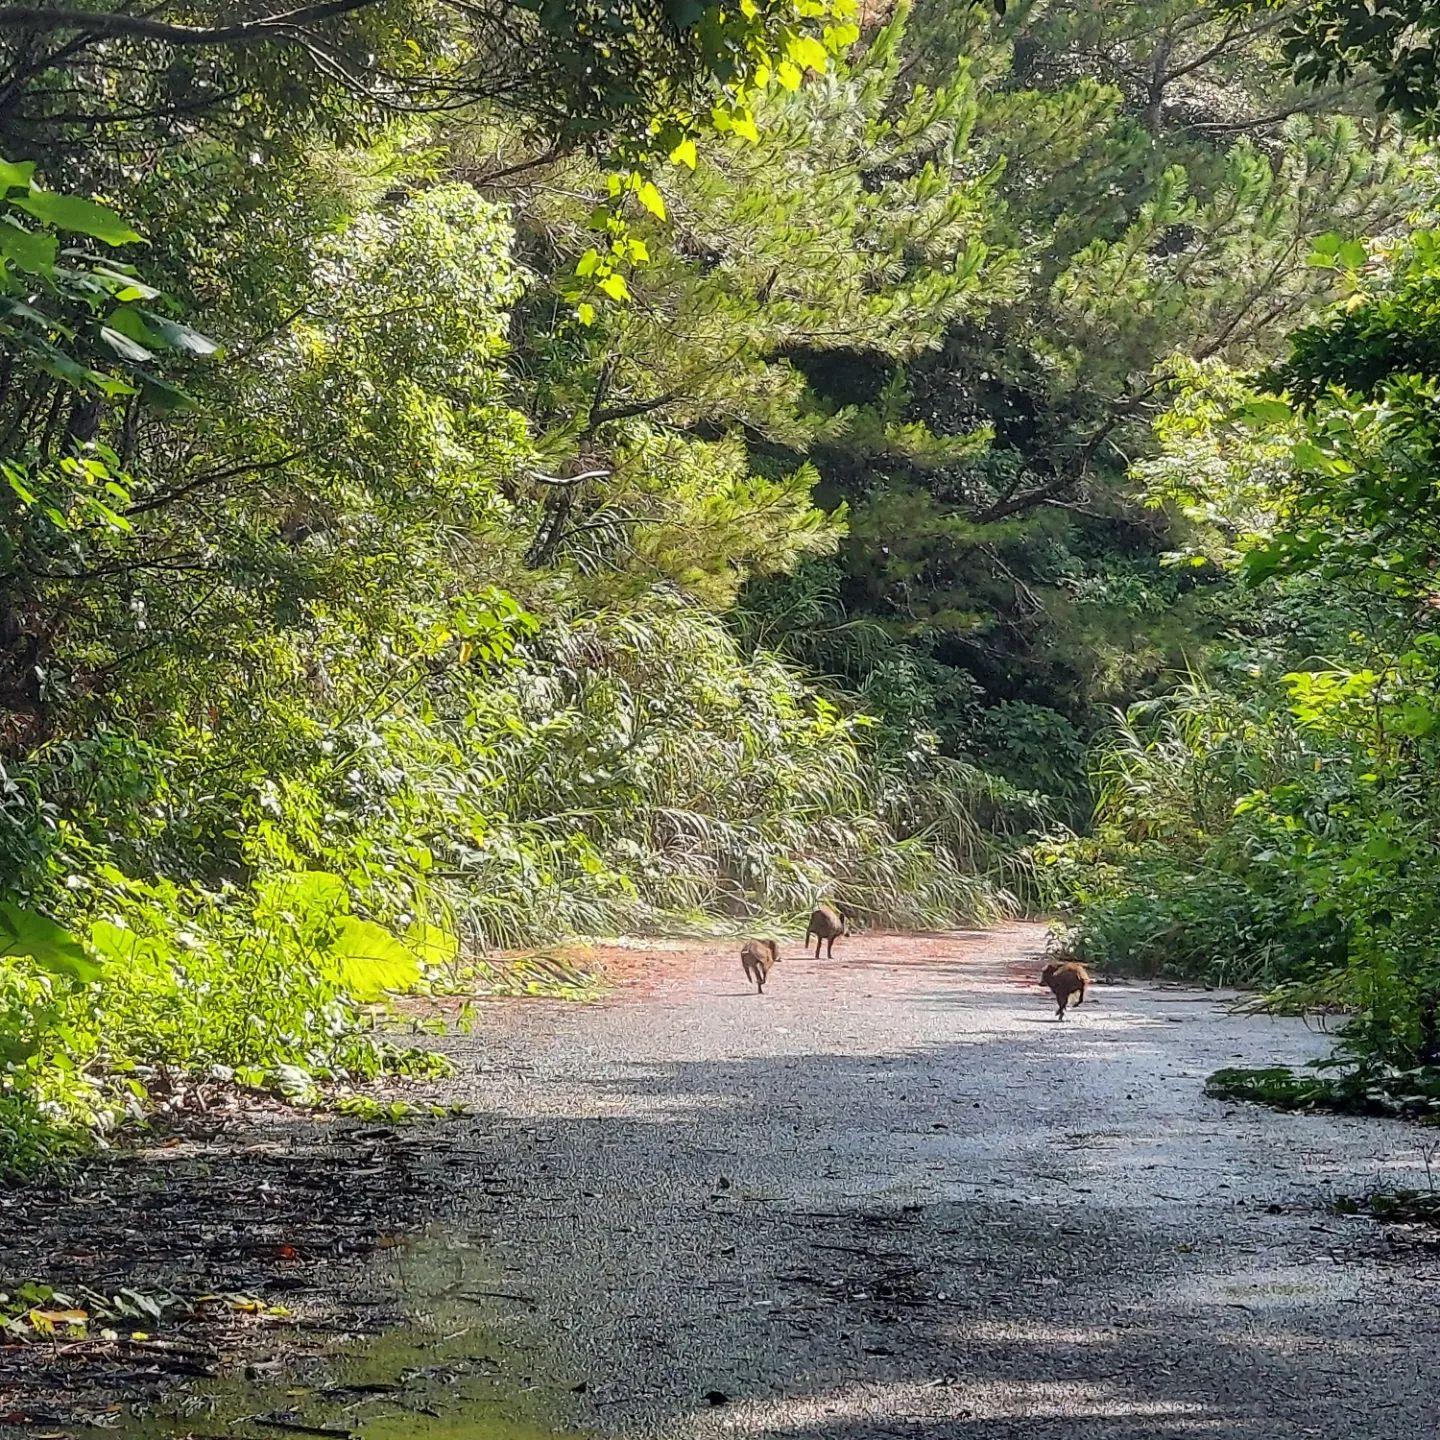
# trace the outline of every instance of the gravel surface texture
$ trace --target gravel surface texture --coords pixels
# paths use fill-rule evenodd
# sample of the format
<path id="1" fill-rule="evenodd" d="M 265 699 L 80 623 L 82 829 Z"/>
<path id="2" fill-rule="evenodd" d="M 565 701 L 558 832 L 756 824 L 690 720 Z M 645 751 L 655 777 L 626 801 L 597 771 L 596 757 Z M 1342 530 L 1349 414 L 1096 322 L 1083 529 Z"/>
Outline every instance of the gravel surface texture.
<path id="1" fill-rule="evenodd" d="M 746 989 L 734 946 L 687 946 L 598 956 L 628 981 L 601 1005 L 490 1008 L 476 1034 L 456 1049 L 477 1105 L 476 1138 L 487 1159 L 467 1215 L 431 1241 L 462 1246 L 496 1289 L 528 1297 L 517 1310 L 496 1299 L 494 1320 L 526 1345 L 543 1335 L 550 1370 L 586 1387 L 574 1422 L 629 1436 L 770 1435 L 796 1437 L 952 1436 L 1140 1440 L 1171 1436 L 1417 1440 L 1437 1434 L 1437 1258 L 1427 1238 L 1331 1213 L 1333 1199 L 1385 1185 L 1424 1185 L 1428 1132 L 1402 1123 L 1277 1113 L 1205 1099 L 1203 1078 L 1219 1066 L 1303 1061 L 1326 1053 L 1331 1041 L 1298 1021 L 1234 1016 L 1224 995 L 1170 987 L 1101 985 L 1060 1024 L 1036 980 L 1044 930 L 1021 924 L 985 934 L 847 938 L 819 962 L 791 943 L 763 998 Z"/>

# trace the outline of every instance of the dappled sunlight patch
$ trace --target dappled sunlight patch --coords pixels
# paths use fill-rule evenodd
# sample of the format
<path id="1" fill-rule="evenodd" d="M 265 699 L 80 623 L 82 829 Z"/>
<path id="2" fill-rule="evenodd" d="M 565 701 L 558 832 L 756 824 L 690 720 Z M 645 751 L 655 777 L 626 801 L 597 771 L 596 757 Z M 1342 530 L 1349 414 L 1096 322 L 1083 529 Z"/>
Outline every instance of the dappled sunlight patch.
<path id="1" fill-rule="evenodd" d="M 1229 1307 L 1240 1311 L 1269 1312 L 1301 1310 L 1350 1302 L 1359 1296 L 1362 1282 L 1359 1273 L 1334 1266 L 1280 1266 L 1241 1268 L 1219 1272 L 1191 1272 L 1159 1287 L 1159 1295 L 1165 1301 L 1189 1307 Z"/>
<path id="2" fill-rule="evenodd" d="M 1039 1380 L 975 1381 L 948 1379 L 847 1385 L 823 1394 L 770 1401 L 750 1401 L 727 1417 L 726 1430 L 743 1435 L 821 1434 L 871 1422 L 894 1425 L 894 1417 L 904 1415 L 911 1423 L 1005 1421 L 1025 1420 L 1147 1422 L 1153 1435 L 1205 1434 L 1222 1425 L 1224 1418 L 1200 1402 L 1144 1400 L 1120 1386 L 1099 1383 Z"/>
<path id="3" fill-rule="evenodd" d="M 1028 1347 L 1065 1346 L 1104 1346 L 1114 1343 L 1115 1332 L 1112 1327 L 1070 1325 L 1039 1320 L 975 1318 L 953 1322 L 947 1326 L 947 1332 L 958 1340 L 981 1344 Z"/>

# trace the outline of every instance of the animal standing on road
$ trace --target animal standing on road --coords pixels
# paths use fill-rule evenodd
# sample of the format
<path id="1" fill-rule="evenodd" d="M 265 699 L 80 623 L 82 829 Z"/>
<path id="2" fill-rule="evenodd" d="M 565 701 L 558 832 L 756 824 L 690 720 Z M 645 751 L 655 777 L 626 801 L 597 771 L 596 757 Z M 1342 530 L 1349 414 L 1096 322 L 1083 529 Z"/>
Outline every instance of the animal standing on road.
<path id="1" fill-rule="evenodd" d="M 1062 1021 L 1071 996 L 1075 996 L 1076 1005 L 1082 1005 L 1090 978 L 1084 966 L 1076 962 L 1052 962 L 1044 967 L 1038 983 L 1050 989 L 1058 1004 L 1057 1020 Z"/>
<path id="2" fill-rule="evenodd" d="M 746 941 L 741 951 L 742 966 L 747 979 L 756 983 L 758 993 L 763 995 L 765 982 L 771 969 L 779 962 L 778 944 L 773 940 L 750 939 Z"/>
<path id="3" fill-rule="evenodd" d="M 837 908 L 823 905 L 816 908 L 811 915 L 805 936 L 805 943 L 808 951 L 808 943 L 813 934 L 816 940 L 815 958 L 819 959 L 822 942 L 827 945 L 826 958 L 833 958 L 833 947 L 835 939 L 847 933 L 848 921 L 844 911 Z"/>

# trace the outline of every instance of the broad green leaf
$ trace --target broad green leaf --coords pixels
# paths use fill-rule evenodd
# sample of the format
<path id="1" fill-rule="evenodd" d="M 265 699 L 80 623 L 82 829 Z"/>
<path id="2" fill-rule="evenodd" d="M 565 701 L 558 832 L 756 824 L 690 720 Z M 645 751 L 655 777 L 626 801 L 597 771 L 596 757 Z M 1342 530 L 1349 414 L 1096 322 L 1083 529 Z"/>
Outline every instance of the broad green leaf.
<path id="1" fill-rule="evenodd" d="M 582 325 L 591 326 L 595 323 L 596 313 L 593 304 L 586 302 L 580 302 L 576 308 L 576 317 Z"/>
<path id="2" fill-rule="evenodd" d="M 278 908 L 306 915 L 334 916 L 349 913 L 349 897 L 345 882 L 337 875 L 326 871 L 308 870 L 276 875 L 265 884 L 265 897 L 268 903 Z"/>
<path id="3" fill-rule="evenodd" d="M 153 352 L 108 325 L 100 328 L 100 335 L 105 344 L 120 357 L 128 361 L 143 363 L 154 358 Z"/>
<path id="4" fill-rule="evenodd" d="M 114 211 L 105 206 L 81 197 L 33 189 L 27 194 L 9 201 L 44 223 L 65 231 L 86 234 L 109 245 L 118 245 L 141 240 L 141 236 L 127 225 Z"/>
<path id="5" fill-rule="evenodd" d="M 760 138 L 758 128 L 749 109 L 740 109 L 731 114 L 731 130 L 751 143 L 758 143 Z"/>
<path id="6" fill-rule="evenodd" d="M 54 346 L 41 342 L 35 346 L 38 363 L 46 372 L 78 389 L 87 389 L 94 385 L 98 385 L 106 378 L 99 373 L 85 366 Z"/>
<path id="7" fill-rule="evenodd" d="M 196 408 L 196 402 L 188 393 L 167 381 L 141 371 L 138 376 L 140 383 L 140 393 L 147 404 L 159 411 L 166 412 L 190 411 Z"/>
<path id="8" fill-rule="evenodd" d="M 337 966 L 340 981 L 347 991 L 362 1001 L 378 1000 L 387 991 L 403 990 L 414 984 L 420 973 L 420 961 L 416 954 L 378 924 L 349 915 L 340 923 L 330 953 Z"/>
<path id="9" fill-rule="evenodd" d="M 803 80 L 803 73 L 793 61 L 787 59 L 781 61 L 777 68 L 776 77 L 781 86 L 791 91 L 798 90 Z"/>
<path id="10" fill-rule="evenodd" d="M 1283 424 L 1292 418 L 1291 408 L 1284 401 L 1269 397 L 1256 397 L 1246 402 L 1240 412 L 1242 418 L 1253 425 L 1264 426 Z"/>
<path id="11" fill-rule="evenodd" d="M 666 207 L 660 192 L 652 182 L 647 180 L 641 182 L 636 189 L 636 196 L 640 204 L 662 221 L 666 218 Z"/>
<path id="12" fill-rule="evenodd" d="M 53 272 L 58 242 L 54 236 L 25 229 L 4 218 L 0 223 L 0 254 L 21 269 L 34 274 L 48 275 Z"/>
<path id="13" fill-rule="evenodd" d="M 0 315 L 23 319 L 54 334 L 73 339 L 75 333 L 72 328 L 63 324 L 51 316 L 45 314 L 24 301 L 7 297 L 0 297 Z"/>
<path id="14" fill-rule="evenodd" d="M 0 462 L 0 471 L 12 492 L 26 505 L 34 505 L 37 500 L 36 494 L 26 483 L 24 473 L 15 465 L 8 462 Z"/>
<path id="15" fill-rule="evenodd" d="M 1240 564 L 1240 573 L 1245 583 L 1252 586 L 1257 585 L 1273 576 L 1279 569 L 1284 559 L 1284 552 L 1281 546 L 1274 544 L 1265 544 L 1248 551 L 1242 558 Z"/>
<path id="16" fill-rule="evenodd" d="M 16 162 L 0 159 L 0 191 L 15 189 L 29 189 L 36 166 L 34 162 Z"/>
<path id="17" fill-rule="evenodd" d="M 1337 257 L 1340 263 L 1348 269 L 1357 270 L 1363 267 L 1368 261 L 1368 253 L 1364 244 L 1356 239 L 1345 242 L 1339 249 Z"/>
<path id="18" fill-rule="evenodd" d="M 155 300 L 160 297 L 161 292 L 137 278 L 112 267 L 91 261 L 91 273 L 111 286 L 113 298 L 120 303 Z"/>
<path id="19" fill-rule="evenodd" d="M 599 288 L 618 302 L 624 302 L 630 300 L 630 292 L 625 278 L 617 273 L 612 273 L 599 282 Z"/>
<path id="20" fill-rule="evenodd" d="M 692 139 L 685 138 L 670 151 L 669 157 L 672 163 L 686 166 L 692 170 L 696 168 L 698 157 L 696 145 Z"/>
<path id="21" fill-rule="evenodd" d="M 580 277 L 587 277 L 595 272 L 600 262 L 600 257 L 597 250 L 590 248 L 581 257 L 575 266 L 575 274 Z"/>
<path id="22" fill-rule="evenodd" d="M 126 306 L 115 310 L 108 318 L 109 326 L 140 346 L 153 350 L 163 348 L 163 342 L 160 336 L 151 329 L 144 315 L 133 307 Z"/>
<path id="23" fill-rule="evenodd" d="M 824 45 L 818 40 L 810 36 L 802 35 L 794 35 L 789 38 L 786 44 L 786 55 L 801 69 L 812 69 L 823 74 L 828 67 L 829 57 Z"/>
<path id="24" fill-rule="evenodd" d="M 68 977 L 82 983 L 90 983 L 100 977 L 101 967 L 70 932 L 47 917 L 9 902 L 0 902 L 0 956 L 27 958 L 46 971 Z"/>
<path id="25" fill-rule="evenodd" d="M 89 937 L 91 949 L 105 964 L 122 967 L 153 959 L 161 947 L 156 940 L 141 936 L 124 926 L 101 920 L 92 924 Z"/>
<path id="26" fill-rule="evenodd" d="M 151 334 L 158 336 L 161 344 L 175 350 L 197 357 L 207 357 L 218 353 L 220 347 L 216 342 L 193 328 L 150 310 L 144 310 L 143 315 Z"/>
<path id="27" fill-rule="evenodd" d="M 455 962 L 459 952 L 459 940 L 451 931 L 418 920 L 406 931 L 405 944 L 426 965 L 447 965 Z"/>

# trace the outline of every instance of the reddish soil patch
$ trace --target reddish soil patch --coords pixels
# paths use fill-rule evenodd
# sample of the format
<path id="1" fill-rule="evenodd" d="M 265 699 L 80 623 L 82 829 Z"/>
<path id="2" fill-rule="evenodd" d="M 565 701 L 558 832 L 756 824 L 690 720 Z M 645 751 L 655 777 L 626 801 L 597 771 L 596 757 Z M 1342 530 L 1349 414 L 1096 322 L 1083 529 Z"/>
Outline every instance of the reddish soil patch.
<path id="1" fill-rule="evenodd" d="M 950 975 L 972 963 L 1000 959 L 1017 983 L 1033 988 L 1038 977 L 1036 925 L 1019 923 L 994 929 L 944 932 L 863 932 L 837 940 L 832 958 L 822 948 L 819 960 L 800 938 L 780 939 L 781 960 L 821 968 L 842 967 L 848 971 L 865 970 L 911 982 L 929 976 Z M 701 939 L 634 941 L 616 944 L 569 947 L 559 952 L 566 960 L 603 979 L 615 1000 L 637 999 L 680 988 L 699 976 L 740 971 L 738 936 Z"/>

